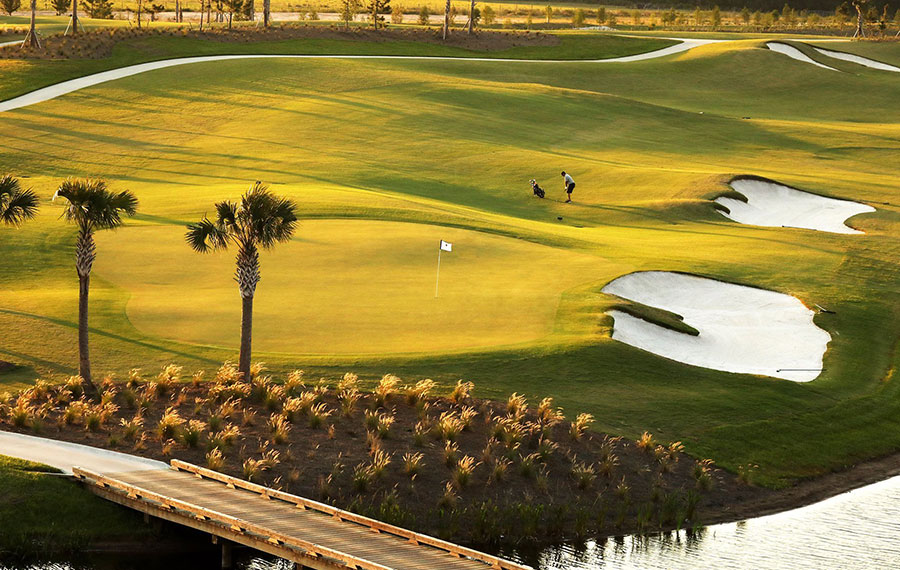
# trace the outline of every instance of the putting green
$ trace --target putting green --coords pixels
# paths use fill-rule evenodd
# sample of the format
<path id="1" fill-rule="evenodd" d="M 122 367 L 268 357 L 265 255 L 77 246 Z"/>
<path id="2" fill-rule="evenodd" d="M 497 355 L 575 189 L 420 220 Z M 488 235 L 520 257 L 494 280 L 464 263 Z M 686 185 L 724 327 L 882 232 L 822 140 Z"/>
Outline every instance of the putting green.
<path id="1" fill-rule="evenodd" d="M 552 329 L 561 292 L 587 280 L 616 274 L 614 266 L 601 258 L 475 231 L 422 224 L 351 220 L 315 220 L 303 222 L 297 239 L 262 256 L 263 278 L 254 301 L 255 347 L 268 352 L 343 354 L 442 351 L 529 342 L 549 334 Z M 149 336 L 235 348 L 239 336 L 240 310 L 237 287 L 230 277 L 234 267 L 233 255 L 223 253 L 201 257 L 186 246 L 182 226 L 140 226 L 102 237 L 97 244 L 105 252 L 96 265 L 97 275 L 130 292 L 127 315 L 132 324 Z M 440 238 L 453 243 L 454 251 L 442 253 L 438 298 L 435 293 L 438 246 Z"/>

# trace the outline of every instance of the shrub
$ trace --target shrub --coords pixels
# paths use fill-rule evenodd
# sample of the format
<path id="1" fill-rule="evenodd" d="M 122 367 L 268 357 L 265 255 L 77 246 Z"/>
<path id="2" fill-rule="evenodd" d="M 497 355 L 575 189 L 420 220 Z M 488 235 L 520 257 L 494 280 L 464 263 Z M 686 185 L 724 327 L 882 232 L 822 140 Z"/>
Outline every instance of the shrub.
<path id="1" fill-rule="evenodd" d="M 391 14 L 391 22 L 394 24 L 403 24 L 403 6 L 397 4 L 392 7 Z"/>
<path id="2" fill-rule="evenodd" d="M 427 5 L 422 5 L 419 11 L 418 16 L 418 24 L 420 25 L 427 26 L 429 22 L 430 15 L 430 11 Z"/>
<path id="3" fill-rule="evenodd" d="M 575 10 L 572 19 L 572 23 L 574 27 L 579 28 L 584 26 L 586 18 L 584 9 L 580 8 Z"/>
<path id="4" fill-rule="evenodd" d="M 490 26 L 494 23 L 496 15 L 494 9 L 489 5 L 485 5 L 481 12 L 482 20 L 485 26 Z"/>

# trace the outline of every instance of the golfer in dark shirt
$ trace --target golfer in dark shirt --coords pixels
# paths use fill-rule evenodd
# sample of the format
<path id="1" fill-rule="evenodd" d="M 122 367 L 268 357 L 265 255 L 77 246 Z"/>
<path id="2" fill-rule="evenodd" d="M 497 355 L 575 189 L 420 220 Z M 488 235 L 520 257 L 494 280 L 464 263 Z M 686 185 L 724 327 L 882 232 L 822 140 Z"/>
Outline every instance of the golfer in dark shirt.
<path id="1" fill-rule="evenodd" d="M 571 203 L 571 195 L 575 187 L 575 183 L 572 177 L 564 171 L 562 171 L 561 174 L 564 178 L 565 189 L 567 194 L 567 198 L 566 203 Z"/>

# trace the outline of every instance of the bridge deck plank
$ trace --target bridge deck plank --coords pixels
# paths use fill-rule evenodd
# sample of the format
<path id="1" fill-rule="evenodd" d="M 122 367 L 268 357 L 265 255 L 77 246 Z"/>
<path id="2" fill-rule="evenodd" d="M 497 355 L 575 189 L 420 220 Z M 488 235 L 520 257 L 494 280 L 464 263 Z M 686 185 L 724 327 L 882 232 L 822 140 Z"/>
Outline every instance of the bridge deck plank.
<path id="1" fill-rule="evenodd" d="M 318 511 L 301 509 L 282 501 L 265 499 L 258 494 L 243 490 L 230 488 L 219 482 L 203 479 L 178 471 L 151 470 L 105 474 L 110 478 L 159 495 L 227 515 L 272 531 L 307 541 L 397 570 L 484 570 L 490 567 L 482 562 L 465 558 L 459 558 L 435 548 L 413 544 L 401 538 L 343 521 Z"/>

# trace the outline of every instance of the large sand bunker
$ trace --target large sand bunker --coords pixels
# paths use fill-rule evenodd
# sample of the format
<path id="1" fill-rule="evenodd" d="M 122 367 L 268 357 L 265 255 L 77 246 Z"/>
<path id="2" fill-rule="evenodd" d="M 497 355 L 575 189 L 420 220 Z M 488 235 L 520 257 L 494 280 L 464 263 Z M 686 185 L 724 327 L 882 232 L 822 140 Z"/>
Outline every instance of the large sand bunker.
<path id="1" fill-rule="evenodd" d="M 843 52 L 835 51 L 813 47 L 817 52 L 832 58 L 859 64 L 870 68 L 887 71 L 900 72 L 900 68 L 895 66 L 860 56 Z"/>
<path id="2" fill-rule="evenodd" d="M 865 233 L 846 226 L 845 221 L 854 215 L 876 211 L 872 206 L 855 202 L 830 198 L 802 191 L 770 181 L 754 179 L 736 179 L 729 184 L 732 188 L 747 198 L 747 202 L 727 197 L 719 197 L 714 201 L 728 209 L 729 213 L 721 212 L 725 217 L 741 223 L 760 226 L 802 228 L 842 234 L 858 234 Z"/>
<path id="3" fill-rule="evenodd" d="M 683 274 L 659 271 L 649 271 L 629 274 L 615 279 L 603 288 L 603 292 L 649 306 L 666 310 L 682 316 L 685 323 L 699 331 L 699 336 L 694 336 L 669 329 L 616 310 L 608 312 L 614 318 L 613 339 L 682 363 L 729 372 L 755 374 L 802 382 L 814 380 L 820 373 L 830 335 L 813 323 L 813 312 L 790 295 Z"/>
<path id="4" fill-rule="evenodd" d="M 771 50 L 780 53 L 798 61 L 814 65 L 828 70 L 837 71 L 837 70 L 833 68 L 815 61 L 796 48 L 787 44 L 776 42 L 769 42 L 765 45 Z"/>

